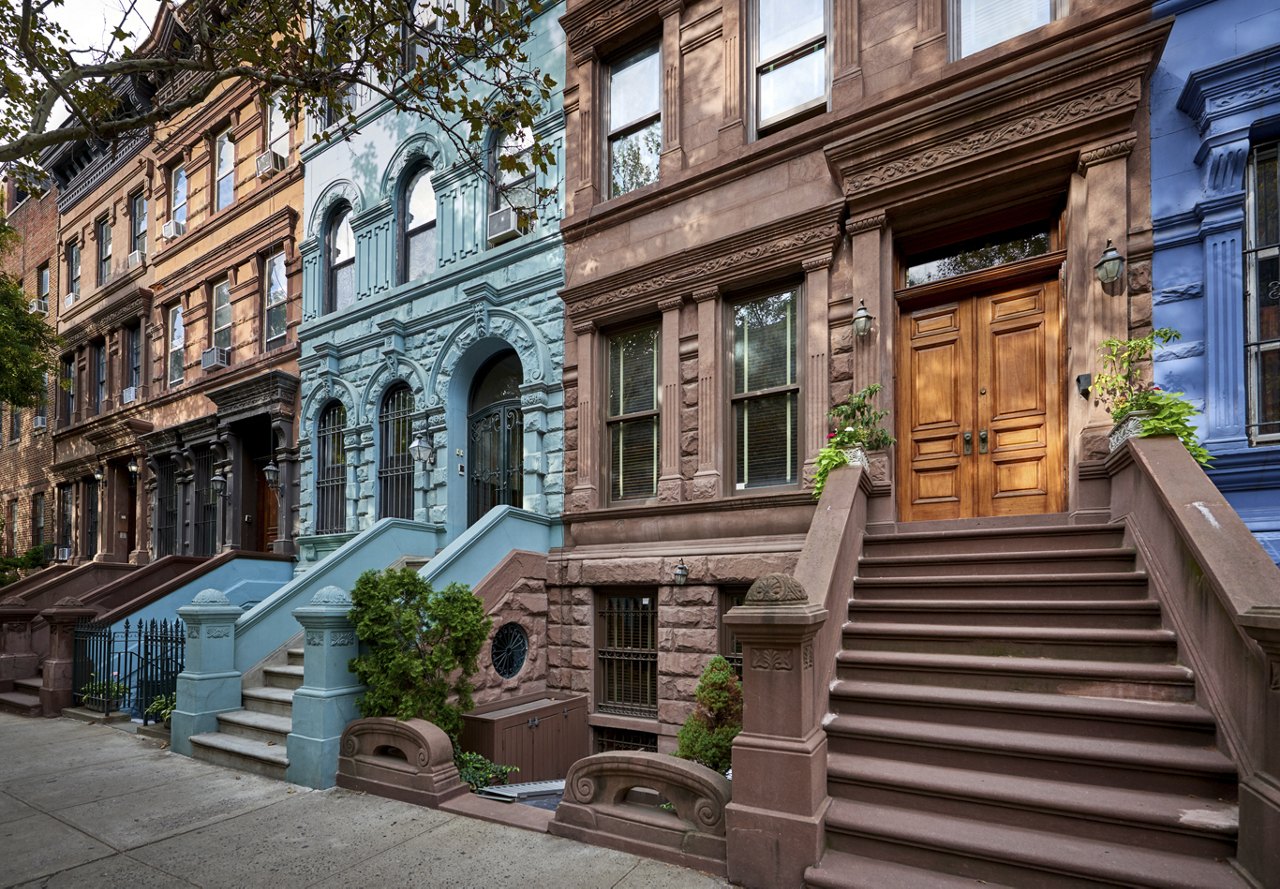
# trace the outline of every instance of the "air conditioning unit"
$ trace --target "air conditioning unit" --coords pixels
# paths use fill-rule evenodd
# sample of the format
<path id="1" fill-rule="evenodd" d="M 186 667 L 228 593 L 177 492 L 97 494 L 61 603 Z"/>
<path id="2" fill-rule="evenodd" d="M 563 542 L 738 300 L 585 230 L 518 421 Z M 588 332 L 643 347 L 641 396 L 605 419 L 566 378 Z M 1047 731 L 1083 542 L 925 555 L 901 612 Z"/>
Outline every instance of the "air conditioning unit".
<path id="1" fill-rule="evenodd" d="M 68 561 L 71 557 L 71 547 L 67 546 L 57 546 L 55 560 L 63 562 Z"/>
<path id="2" fill-rule="evenodd" d="M 32 423 L 33 429 L 45 429 L 47 426 L 47 417 L 38 415 L 33 417 Z"/>
<path id="3" fill-rule="evenodd" d="M 174 220 L 171 220 L 164 223 L 162 227 L 162 237 L 166 239 L 172 239 L 184 234 L 186 230 L 186 223 Z"/>
<path id="4" fill-rule="evenodd" d="M 29 313 L 47 316 L 48 312 L 48 299 L 34 299 L 29 302 Z"/>
<path id="5" fill-rule="evenodd" d="M 122 389 L 121 394 L 120 403 L 123 405 L 133 403 L 137 398 L 137 386 L 130 386 Z"/>
<path id="6" fill-rule="evenodd" d="M 283 172 L 287 162 L 285 157 L 274 151 L 269 150 L 256 157 L 256 174 L 258 178 L 269 178 L 279 172 Z"/>
<path id="7" fill-rule="evenodd" d="M 201 361 L 202 369 L 209 370 L 227 367 L 229 364 L 229 355 L 230 349 L 226 348 L 213 347 L 203 351 Z"/>
<path id="8" fill-rule="evenodd" d="M 64 307 L 71 307 L 75 302 L 78 296 L 77 291 L 70 291 L 64 295 Z"/>
<path id="9" fill-rule="evenodd" d="M 490 245 L 495 245 L 520 237 L 519 214 L 514 208 L 504 207 L 489 213 L 488 218 L 488 241 Z"/>
<path id="10" fill-rule="evenodd" d="M 126 260 L 125 266 L 127 270 L 131 270 L 141 267 L 145 261 L 146 256 L 145 251 L 141 250 L 130 252 Z"/>

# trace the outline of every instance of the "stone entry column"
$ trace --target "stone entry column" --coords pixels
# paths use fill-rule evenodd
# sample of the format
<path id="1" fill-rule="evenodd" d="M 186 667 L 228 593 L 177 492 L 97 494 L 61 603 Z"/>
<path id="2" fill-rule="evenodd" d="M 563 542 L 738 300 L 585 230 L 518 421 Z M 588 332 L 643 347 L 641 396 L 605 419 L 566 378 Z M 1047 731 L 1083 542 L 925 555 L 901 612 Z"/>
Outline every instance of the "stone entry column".
<path id="1" fill-rule="evenodd" d="M 210 588 L 197 594 L 190 605 L 178 609 L 178 614 L 185 624 L 187 633 L 184 668 L 177 678 L 177 709 L 172 713 L 170 738 L 173 751 L 188 756 L 192 755 L 190 736 L 218 730 L 217 715 L 222 712 L 239 709 L 242 705 L 241 674 L 235 668 L 235 622 L 244 612 L 231 604 L 223 592 Z"/>
<path id="2" fill-rule="evenodd" d="M 94 617 L 97 613 L 94 609 L 86 607 L 78 600 L 68 597 L 39 613 L 49 625 L 49 654 L 44 661 L 43 672 L 43 684 L 40 691 L 40 696 L 43 712 L 46 717 L 59 717 L 63 709 L 72 706 L 74 699 L 73 679 L 74 627 L 80 620 Z"/>
<path id="3" fill-rule="evenodd" d="M 0 602 L 0 685 L 16 679 L 26 679 L 35 675 L 38 662 L 38 657 L 31 647 L 31 623 L 39 613 L 38 609 L 30 607 L 20 598 L 12 597 Z"/>

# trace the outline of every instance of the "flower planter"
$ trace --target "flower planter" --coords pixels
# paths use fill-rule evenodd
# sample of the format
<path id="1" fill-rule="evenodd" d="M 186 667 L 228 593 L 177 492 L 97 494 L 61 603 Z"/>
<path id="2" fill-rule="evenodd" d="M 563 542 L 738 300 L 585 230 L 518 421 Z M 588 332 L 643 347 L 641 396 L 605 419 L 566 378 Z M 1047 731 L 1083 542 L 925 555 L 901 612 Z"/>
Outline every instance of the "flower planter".
<path id="1" fill-rule="evenodd" d="M 1142 436 L 1142 420 L 1153 416 L 1153 411 L 1132 411 L 1113 426 L 1109 436 L 1110 451 L 1116 451 L 1126 439 Z"/>
<path id="2" fill-rule="evenodd" d="M 83 697 L 83 704 L 86 708 L 97 712 L 110 713 L 119 709 L 119 703 L 117 699 L 89 696 Z"/>
<path id="3" fill-rule="evenodd" d="M 870 466 L 866 451 L 862 447 L 842 448 L 841 449 L 849 465 L 853 465 L 860 466 L 866 469 Z"/>

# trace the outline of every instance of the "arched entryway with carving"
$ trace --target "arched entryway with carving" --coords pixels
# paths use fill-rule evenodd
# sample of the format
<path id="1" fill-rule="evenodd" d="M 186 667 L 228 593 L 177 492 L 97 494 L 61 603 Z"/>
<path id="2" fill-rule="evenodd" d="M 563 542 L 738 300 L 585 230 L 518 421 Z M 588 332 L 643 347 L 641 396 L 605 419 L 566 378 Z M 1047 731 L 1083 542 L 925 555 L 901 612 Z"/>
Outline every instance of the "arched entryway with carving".
<path id="1" fill-rule="evenodd" d="M 496 354 L 481 367 L 472 386 L 468 406 L 467 442 L 468 456 L 468 482 L 467 486 L 468 526 L 473 524 L 492 508 L 502 505 L 523 506 L 523 450 L 524 428 L 520 388 L 523 377 L 521 362 L 513 350 L 507 349 Z"/>

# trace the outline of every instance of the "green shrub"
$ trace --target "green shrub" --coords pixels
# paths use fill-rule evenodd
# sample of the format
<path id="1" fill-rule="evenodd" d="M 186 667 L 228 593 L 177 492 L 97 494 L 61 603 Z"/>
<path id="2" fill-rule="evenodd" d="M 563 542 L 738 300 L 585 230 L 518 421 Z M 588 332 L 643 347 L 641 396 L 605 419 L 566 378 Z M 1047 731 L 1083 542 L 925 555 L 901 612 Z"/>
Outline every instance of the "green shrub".
<path id="1" fill-rule="evenodd" d="M 47 563 L 42 546 L 36 546 L 20 555 L 0 557 L 0 588 L 21 578 L 24 572 L 44 567 Z"/>
<path id="2" fill-rule="evenodd" d="M 718 655 L 711 659 L 701 676 L 695 693 L 696 707 L 686 720 L 679 732 L 676 756 L 699 763 L 722 774 L 727 773 L 732 765 L 731 748 L 733 740 L 742 730 L 743 702 L 741 686 L 733 667 L 722 657 Z"/>
<path id="3" fill-rule="evenodd" d="M 491 624 L 481 601 L 465 585 L 451 584 L 438 592 L 411 568 L 384 572 L 368 571 L 361 575 L 353 590 L 351 616 L 363 648 L 350 667 L 367 688 L 359 707 L 365 717 L 421 718 L 432 722 L 449 735 L 456 749 L 463 724 L 462 715 L 473 707 L 471 678 L 478 669 L 478 655 L 487 639 Z"/>
<path id="4" fill-rule="evenodd" d="M 455 762 L 462 780 L 469 785 L 473 792 L 488 786 L 507 784 L 509 775 L 519 771 L 518 767 L 495 764 L 479 753 L 469 752 L 456 752 Z"/>

